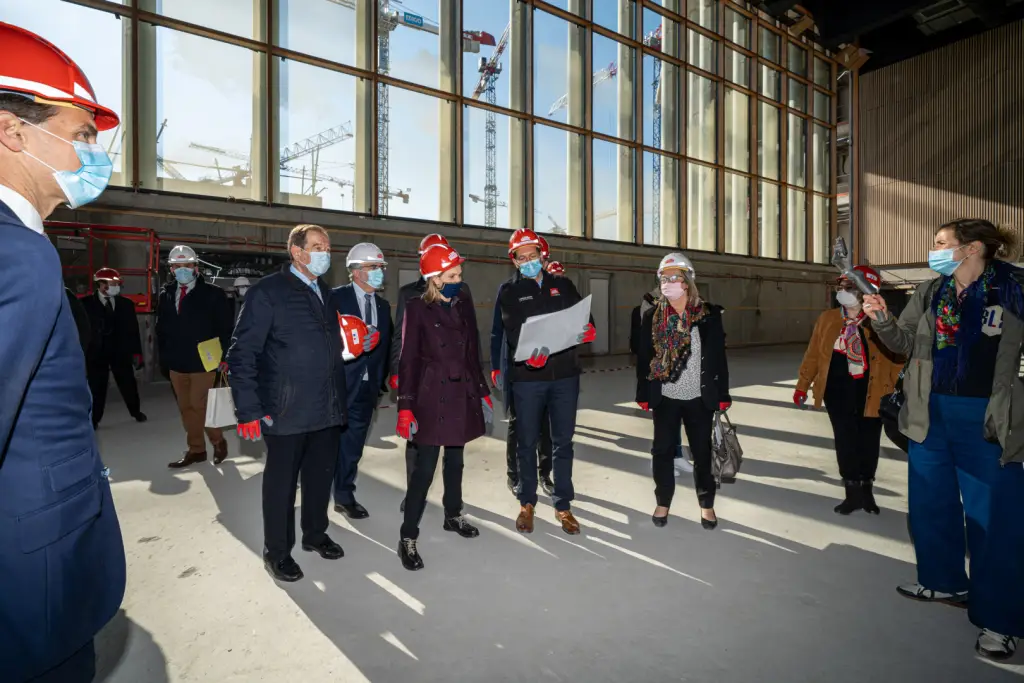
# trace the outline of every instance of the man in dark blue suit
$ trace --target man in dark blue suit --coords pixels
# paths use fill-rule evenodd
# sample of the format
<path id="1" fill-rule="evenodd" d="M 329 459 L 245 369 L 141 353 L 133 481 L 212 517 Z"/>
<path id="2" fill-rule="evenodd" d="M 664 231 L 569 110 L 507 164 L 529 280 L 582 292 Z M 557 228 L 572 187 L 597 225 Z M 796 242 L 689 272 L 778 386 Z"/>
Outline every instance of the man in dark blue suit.
<path id="1" fill-rule="evenodd" d="M 124 594 L 126 575 L 124 547 L 108 481 L 93 433 L 90 396 L 82 347 L 64 287 L 58 253 L 43 232 L 43 219 L 63 202 L 75 209 L 99 197 L 109 180 L 112 166 L 103 148 L 95 144 L 97 132 L 118 126 L 118 115 L 96 104 L 91 83 L 65 53 L 32 33 L 0 22 L 4 59 L 0 61 L 0 250 L 0 512 L 0 677 L 4 683 L 88 683 L 95 674 L 94 636 L 118 610 Z"/>
<path id="2" fill-rule="evenodd" d="M 344 514 L 351 519 L 363 519 L 369 516 L 368 511 L 355 500 L 355 481 L 366 438 L 380 395 L 387 391 L 387 377 L 389 358 L 389 344 L 385 343 L 347 363 L 345 369 L 348 392 L 348 425 L 341 438 L 334 484 L 335 510 Z M 358 316 L 371 328 L 376 328 L 382 340 L 391 340 L 391 311 L 389 302 L 377 294 L 383 283 L 386 264 L 381 250 L 373 243 L 360 243 L 351 248 L 345 260 L 350 273 L 351 282 L 333 290 L 331 296 L 332 305 L 339 314 Z"/>

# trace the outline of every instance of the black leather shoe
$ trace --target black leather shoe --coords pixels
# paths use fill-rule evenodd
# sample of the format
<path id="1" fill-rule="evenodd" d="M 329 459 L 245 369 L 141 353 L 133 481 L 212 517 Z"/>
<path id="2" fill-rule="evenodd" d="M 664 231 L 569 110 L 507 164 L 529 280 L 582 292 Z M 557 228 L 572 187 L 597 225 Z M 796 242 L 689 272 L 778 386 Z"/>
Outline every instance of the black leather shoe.
<path id="1" fill-rule="evenodd" d="M 714 520 L 709 520 L 703 517 L 702 514 L 701 520 L 702 528 L 708 530 L 712 530 L 716 528 L 718 524 L 717 516 Z"/>
<path id="2" fill-rule="evenodd" d="M 443 524 L 443 529 L 446 531 L 454 532 L 464 538 L 474 538 L 480 535 L 478 528 L 467 522 L 464 516 L 460 515 L 455 517 L 446 517 Z"/>
<path id="3" fill-rule="evenodd" d="M 264 564 L 267 571 L 274 579 L 284 582 L 296 582 L 303 578 L 304 574 L 299 566 L 290 555 L 281 560 L 276 561 L 268 557 L 264 551 Z"/>
<path id="4" fill-rule="evenodd" d="M 542 487 L 546 494 L 550 496 L 554 495 L 554 484 L 551 478 L 550 474 L 542 474 L 539 478 L 541 487 Z"/>
<path id="5" fill-rule="evenodd" d="M 402 538 L 398 547 L 398 553 L 403 565 L 407 570 L 414 571 L 424 568 L 424 564 L 417 550 L 417 541 L 413 539 Z"/>
<path id="6" fill-rule="evenodd" d="M 335 511 L 343 514 L 350 519 L 364 519 L 369 517 L 369 513 L 363 506 L 356 502 L 352 504 L 337 504 L 333 507 Z"/>
<path id="7" fill-rule="evenodd" d="M 317 552 L 322 558 L 330 560 L 336 560 L 344 557 L 344 552 L 341 546 L 325 535 L 322 541 L 316 544 L 308 544 L 303 542 L 301 546 L 303 551 L 312 552 Z"/>
<path id="8" fill-rule="evenodd" d="M 205 451 L 201 453 L 196 453 L 186 452 L 181 459 L 168 464 L 168 467 L 174 469 L 181 469 L 207 460 L 207 454 Z"/>
<path id="9" fill-rule="evenodd" d="M 666 527 L 668 519 L 668 515 L 666 515 L 661 517 L 652 515 L 652 520 L 653 524 L 657 527 Z"/>
<path id="10" fill-rule="evenodd" d="M 132 416 L 137 422 L 142 423 L 147 422 L 148 418 L 144 413 L 140 411 Z"/>

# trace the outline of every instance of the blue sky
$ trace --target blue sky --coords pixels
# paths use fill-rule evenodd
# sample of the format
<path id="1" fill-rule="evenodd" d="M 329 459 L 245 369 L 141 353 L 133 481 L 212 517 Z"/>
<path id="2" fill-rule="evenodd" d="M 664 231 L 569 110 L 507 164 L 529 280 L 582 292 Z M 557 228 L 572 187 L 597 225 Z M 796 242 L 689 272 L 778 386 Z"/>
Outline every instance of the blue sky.
<path id="1" fill-rule="evenodd" d="M 252 144 L 254 61 L 248 50 L 164 29 L 157 29 L 157 71 L 158 125 L 167 120 L 157 151 L 189 180 L 217 176 L 216 166 L 244 165 Z M 36 31 L 68 52 L 87 72 L 101 100 L 122 111 L 121 22 L 112 15 L 53 0 L 0 0 L 0 18 Z M 439 105 L 437 100 L 391 87 L 390 186 L 410 193 L 409 204 L 391 200 L 391 215 L 436 220 L 439 209 Z M 356 78 L 286 60 L 281 63 L 280 141 L 283 146 L 355 119 Z M 355 11 L 328 0 L 281 0 L 280 22 L 283 46 L 352 65 L 355 58 Z M 540 126 L 535 131 L 535 198 L 538 229 L 566 223 L 568 133 Z M 567 91 L 568 22 L 538 11 L 534 24 L 534 101 L 538 113 L 546 114 L 549 106 Z M 391 35 L 391 76 L 429 86 L 438 87 L 438 37 L 400 25 Z M 252 0 L 157 0 L 159 10 L 171 16 L 246 36 L 252 36 Z M 484 196 L 484 112 L 467 109 L 464 113 L 465 194 Z M 599 216 L 616 210 L 616 145 L 598 142 L 594 149 L 594 213 Z M 476 0 L 465 3 L 463 25 L 466 30 L 482 30 L 499 38 L 509 20 L 509 0 Z M 593 121 L 595 131 L 616 134 L 618 81 L 612 79 L 595 87 Z M 353 180 L 354 139 L 321 151 L 319 173 L 347 180 Z M 509 120 L 498 115 L 497 178 L 501 202 L 509 197 L 508 146 Z M 619 59 L 616 42 L 595 35 L 589 73 Z M 351 188 L 321 183 L 324 207 L 351 210 Z M 492 48 L 484 46 L 479 54 L 463 54 L 463 88 L 468 93 L 476 86 L 478 59 L 490 56 Z M 645 89 L 644 138 L 650 143 L 652 57 L 644 58 L 641 86 Z M 436 21 L 439 0 L 404 0 L 404 9 Z M 596 21 L 616 29 L 617 19 L 613 2 L 598 2 Z M 484 205 L 465 199 L 466 223 L 484 223 Z M 614 237 L 615 216 L 604 216 L 594 228 L 598 237 Z M 497 104 L 508 105 L 508 77 L 502 76 L 497 85 Z M 283 191 L 301 193 L 301 178 L 282 178 Z M 644 11 L 644 32 L 652 31 L 661 20 L 654 12 Z M 309 156 L 291 161 L 288 175 L 301 176 Z M 192 143 L 222 148 L 228 155 L 191 148 Z M 500 227 L 508 226 L 508 208 L 499 207 L 498 219 Z M 108 133 L 103 141 L 116 153 L 121 144 Z M 501 59 L 507 75 L 510 50 Z M 650 208 L 650 182 L 648 178 L 645 205 Z M 553 117 L 565 122 L 564 109 Z M 649 170 L 649 158 L 637 163 Z"/>

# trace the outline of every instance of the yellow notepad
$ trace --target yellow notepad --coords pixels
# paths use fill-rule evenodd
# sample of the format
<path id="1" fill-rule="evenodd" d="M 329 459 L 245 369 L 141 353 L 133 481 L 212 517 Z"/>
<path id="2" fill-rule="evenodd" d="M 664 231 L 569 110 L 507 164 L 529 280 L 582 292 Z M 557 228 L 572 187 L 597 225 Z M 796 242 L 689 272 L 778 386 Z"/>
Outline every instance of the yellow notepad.
<path id="1" fill-rule="evenodd" d="M 213 371 L 217 369 L 222 359 L 222 349 L 219 338 L 213 338 L 198 344 L 198 350 L 204 367 L 207 372 Z"/>

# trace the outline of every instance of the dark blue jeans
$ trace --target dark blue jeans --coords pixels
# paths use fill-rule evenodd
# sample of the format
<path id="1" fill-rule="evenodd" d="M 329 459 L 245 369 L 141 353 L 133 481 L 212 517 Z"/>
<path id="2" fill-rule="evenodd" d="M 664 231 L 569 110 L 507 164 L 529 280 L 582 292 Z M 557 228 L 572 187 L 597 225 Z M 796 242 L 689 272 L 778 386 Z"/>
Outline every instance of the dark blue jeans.
<path id="1" fill-rule="evenodd" d="M 358 387 L 353 388 L 354 398 L 350 400 L 347 408 L 348 418 L 347 426 L 341 434 L 337 466 L 335 472 L 333 492 L 335 505 L 354 505 L 355 482 L 367 435 L 377 404 L 377 390 L 370 387 L 371 382 L 361 381 Z"/>
<path id="2" fill-rule="evenodd" d="M 521 505 L 536 505 L 538 480 L 537 450 L 545 414 L 550 420 L 554 482 L 555 488 L 552 498 L 556 510 L 569 510 L 574 494 L 572 475 L 574 452 L 573 445 L 579 390 L 579 375 L 571 378 L 553 381 L 522 381 L 513 383 L 513 393 L 517 416 L 517 431 L 520 484 L 519 497 Z"/>
<path id="3" fill-rule="evenodd" d="M 917 558 L 919 583 L 927 589 L 948 593 L 969 591 L 969 618 L 977 627 L 1024 638 L 1024 468 L 1020 462 L 1000 466 L 1001 446 L 984 440 L 983 431 L 987 399 L 931 395 L 929 434 L 923 443 L 909 442 L 909 500 L 910 522 Z M 964 556 L 970 550 L 970 579 L 964 568 Z"/>

